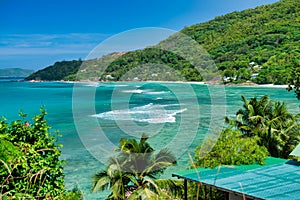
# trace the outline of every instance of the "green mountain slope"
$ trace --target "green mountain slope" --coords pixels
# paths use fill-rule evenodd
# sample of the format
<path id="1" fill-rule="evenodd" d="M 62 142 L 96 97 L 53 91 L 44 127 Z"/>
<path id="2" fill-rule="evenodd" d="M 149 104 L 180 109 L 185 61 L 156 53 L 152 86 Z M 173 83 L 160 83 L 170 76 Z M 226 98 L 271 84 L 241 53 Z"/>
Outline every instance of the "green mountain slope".
<path id="1" fill-rule="evenodd" d="M 53 65 L 46 68 L 38 71 L 25 78 L 25 80 L 45 80 L 50 81 L 59 80 L 63 80 L 65 76 L 67 76 L 71 74 L 76 74 L 80 67 L 82 63 L 81 59 L 77 61 L 75 60 L 71 61 L 67 61 L 57 62 Z"/>
<path id="2" fill-rule="evenodd" d="M 7 68 L 3 69 L 0 69 L 0 77 L 26 77 L 35 71 L 33 71 L 33 70 L 17 68 Z"/>
<path id="3" fill-rule="evenodd" d="M 240 82 L 252 79 L 256 83 L 265 83 L 286 84 L 289 77 L 292 71 L 292 66 L 299 65 L 300 59 L 300 1 L 288 0 L 282 0 L 282 1 L 269 5 L 262 6 L 240 12 L 234 12 L 223 16 L 217 17 L 213 20 L 204 23 L 193 25 L 182 30 L 181 33 L 185 34 L 198 42 L 203 48 L 207 50 L 210 56 L 214 61 L 223 76 L 230 78 L 225 81 L 231 81 Z M 108 73 L 118 74 L 118 78 L 125 68 L 130 69 L 144 62 L 145 57 L 150 59 L 146 60 L 153 63 L 163 63 L 167 59 L 167 64 L 176 69 L 178 65 L 184 69 L 192 67 L 185 63 L 175 62 L 169 62 L 178 60 L 173 54 L 165 53 L 158 57 L 155 57 L 157 50 L 151 50 L 147 49 L 143 51 L 132 52 L 121 57 L 109 66 Z M 193 77 L 183 74 L 181 69 L 180 73 L 189 80 L 194 80 Z M 136 57 L 141 58 L 136 61 Z M 130 61 L 135 60 L 135 63 Z"/>
<path id="4" fill-rule="evenodd" d="M 258 83 L 276 83 L 281 84 L 286 83 L 288 77 L 292 69 L 291 66 L 299 63 L 300 57 L 300 1 L 288 0 L 282 0 L 280 2 L 247 10 L 240 12 L 236 12 L 228 14 L 205 23 L 194 25 L 184 29 L 182 32 L 190 36 L 206 48 L 223 74 L 229 76 L 247 76 L 247 71 L 255 72 L 255 65 L 263 66 L 261 71 L 256 69 L 256 72 L 260 75 L 254 80 Z M 249 65 L 252 61 L 252 70 Z M 245 78 L 249 79 L 249 75 Z"/>
<path id="5" fill-rule="evenodd" d="M 299 66 L 300 58 L 300 1 L 296 0 L 282 0 L 274 4 L 262 6 L 240 12 L 235 12 L 222 16 L 217 17 L 207 22 L 190 26 L 185 28 L 181 31 L 155 46 L 149 47 L 143 50 L 139 50 L 131 52 L 123 53 L 116 57 L 109 55 L 103 58 L 85 61 L 84 66 L 79 72 L 79 76 L 74 72 L 55 79 L 87 80 L 85 79 L 100 80 L 180 80 L 195 81 L 208 80 L 214 77 L 219 73 L 223 77 L 225 82 L 241 82 L 249 80 L 259 83 L 265 83 L 286 84 L 295 66 Z M 200 47 L 196 45 L 185 46 L 187 39 L 179 35 L 185 35 L 195 41 Z M 220 72 L 215 72 L 216 68 Z"/>
<path id="6" fill-rule="evenodd" d="M 45 81 L 70 80 L 89 80 L 98 81 L 102 75 L 103 78 L 104 74 L 104 69 L 115 59 L 124 54 L 122 53 L 114 53 L 107 55 L 97 59 L 93 59 L 84 61 L 80 60 L 67 61 L 57 62 L 53 65 L 49 66 L 30 75 L 24 80 L 41 80 Z"/>

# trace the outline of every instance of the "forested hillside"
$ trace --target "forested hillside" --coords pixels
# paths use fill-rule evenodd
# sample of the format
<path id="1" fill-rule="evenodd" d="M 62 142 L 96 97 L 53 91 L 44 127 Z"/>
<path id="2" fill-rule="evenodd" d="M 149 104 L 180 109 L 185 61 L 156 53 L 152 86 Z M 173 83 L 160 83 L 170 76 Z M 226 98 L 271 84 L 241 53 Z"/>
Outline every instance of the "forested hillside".
<path id="1" fill-rule="evenodd" d="M 71 61 L 67 61 L 57 62 L 53 65 L 46 68 L 38 71 L 28 76 L 25 80 L 45 80 L 50 81 L 59 80 L 63 80 L 65 76 L 67 76 L 71 74 L 76 74 L 78 71 L 82 63 L 82 61 L 80 60 L 75 60 Z"/>
<path id="2" fill-rule="evenodd" d="M 287 84 L 289 78 L 292 74 L 294 68 L 300 67 L 300 1 L 296 0 L 282 0 L 276 3 L 246 10 L 241 12 L 235 12 L 222 16 L 217 17 L 207 22 L 193 25 L 185 28 L 180 32 L 190 37 L 199 43 L 210 55 L 217 67 L 225 83 L 230 82 L 244 82 L 250 80 L 260 84 L 264 83 Z M 155 46 L 140 50 L 120 54 L 117 58 L 111 59 L 95 59 L 86 63 L 83 72 L 88 71 L 93 80 L 112 80 L 116 81 L 121 80 L 148 80 L 152 79 L 177 80 L 174 75 L 164 76 L 171 73 L 164 69 L 159 72 L 159 70 L 149 71 L 149 65 L 143 70 L 139 70 L 131 75 L 132 70 L 139 66 L 150 64 L 161 65 L 167 66 L 184 77 L 184 80 L 191 81 L 200 81 L 209 77 L 214 77 L 208 73 L 216 73 L 208 70 L 207 74 L 203 76 L 203 72 L 198 70 L 194 63 L 181 56 L 179 51 L 169 51 L 160 48 L 160 45 L 167 43 L 173 36 Z M 52 66 L 52 68 L 43 72 L 43 76 L 35 74 L 27 79 L 35 77 L 49 80 L 47 73 L 52 74 L 53 79 L 57 80 L 64 79 L 75 79 L 78 68 L 76 67 L 72 70 L 60 70 L 67 73 L 57 73 L 61 76 L 57 76 L 51 71 L 59 69 Z M 206 62 L 203 67 L 208 68 L 214 65 L 210 62 Z M 62 65 L 58 66 L 56 62 L 54 66 L 66 68 L 70 65 Z M 87 76 L 82 75 L 78 79 L 88 79 Z M 207 56 L 205 56 L 201 61 L 208 60 Z M 134 77 L 137 73 L 140 77 Z M 195 53 L 195 57 L 200 56 Z"/>
<path id="3" fill-rule="evenodd" d="M 288 0 L 282 0 L 280 2 L 251 9 L 240 12 L 234 12 L 223 16 L 217 17 L 213 20 L 203 23 L 184 28 L 181 32 L 189 36 L 196 41 L 206 49 L 218 68 L 225 82 L 241 82 L 249 80 L 259 83 L 287 84 L 294 67 L 299 66 L 300 58 L 300 1 Z M 163 53 L 160 57 L 155 56 L 159 50 L 152 50 L 146 49 L 143 51 L 132 52 L 121 57 L 111 65 L 107 72 L 117 74 L 126 67 L 130 69 L 135 66 L 144 62 L 145 58 L 149 58 L 147 61 L 154 63 L 166 63 L 170 66 L 176 69 L 178 65 L 184 69 L 193 67 L 186 64 L 182 64 L 183 61 L 178 62 L 174 54 L 168 53 Z M 197 80 L 194 76 L 190 76 L 181 72 L 179 72 L 189 80 Z M 140 60 L 136 61 L 138 57 Z M 130 61 L 135 60 L 135 62 Z"/>
<path id="4" fill-rule="evenodd" d="M 287 83 L 287 79 L 292 70 L 292 66 L 299 65 L 300 57 L 300 1 L 290 0 L 282 0 L 280 2 L 243 11 L 231 13 L 221 17 L 218 17 L 208 22 L 191 26 L 182 30 L 182 32 L 190 36 L 206 48 L 224 75 L 231 77 L 238 76 L 245 79 L 250 79 L 249 71 L 253 73 L 258 73 L 257 78 L 253 80 L 258 83 L 268 83 L 283 84 Z"/>

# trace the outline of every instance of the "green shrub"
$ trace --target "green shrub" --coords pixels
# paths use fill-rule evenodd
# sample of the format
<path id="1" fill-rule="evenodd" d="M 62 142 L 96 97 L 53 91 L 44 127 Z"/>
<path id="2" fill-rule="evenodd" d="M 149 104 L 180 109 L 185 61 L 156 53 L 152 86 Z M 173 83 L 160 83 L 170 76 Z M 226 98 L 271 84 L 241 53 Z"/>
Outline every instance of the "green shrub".
<path id="1" fill-rule="evenodd" d="M 46 122 L 45 117 L 46 113 L 44 109 L 41 109 L 41 114 L 35 116 L 31 123 L 27 123 L 25 114 L 20 113 L 21 119 L 13 121 L 9 124 L 4 118 L 0 122 L 0 151 L 0 199 L 20 199 L 24 198 L 29 199 L 61 199 L 65 192 L 64 185 L 64 176 L 63 171 L 64 161 L 60 159 L 61 153 L 60 149 L 61 145 L 57 145 L 57 138 L 49 132 L 49 127 Z"/>

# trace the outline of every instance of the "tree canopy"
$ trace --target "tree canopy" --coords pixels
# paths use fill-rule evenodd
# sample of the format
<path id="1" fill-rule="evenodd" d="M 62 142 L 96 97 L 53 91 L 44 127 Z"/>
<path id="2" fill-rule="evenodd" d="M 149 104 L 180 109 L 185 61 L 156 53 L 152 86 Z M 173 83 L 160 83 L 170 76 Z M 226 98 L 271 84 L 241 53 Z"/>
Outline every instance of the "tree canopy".
<path id="1" fill-rule="evenodd" d="M 76 74 L 78 71 L 82 63 L 82 61 L 80 60 L 74 60 L 72 61 L 66 61 L 56 62 L 55 64 L 40 70 L 32 74 L 25 78 L 25 80 L 44 80 L 49 81 L 64 80 L 64 76 L 65 77 L 71 74 Z"/>
<path id="2" fill-rule="evenodd" d="M 293 71 L 290 77 L 289 76 L 288 85 L 289 83 L 287 90 L 290 91 L 294 91 L 295 94 L 298 100 L 300 100 L 300 60 L 297 61 L 299 62 L 295 64 L 293 68 Z"/>
<path id="3" fill-rule="evenodd" d="M 236 130 L 225 129 L 221 132 L 218 140 L 211 151 L 203 157 L 199 157 L 201 150 L 201 144 L 195 150 L 195 163 L 197 167 L 213 168 L 222 165 L 231 165 L 252 164 L 256 163 L 261 164 L 264 164 L 264 159 L 268 156 L 268 152 L 266 148 L 258 145 L 259 137 L 244 137 L 240 131 Z"/>

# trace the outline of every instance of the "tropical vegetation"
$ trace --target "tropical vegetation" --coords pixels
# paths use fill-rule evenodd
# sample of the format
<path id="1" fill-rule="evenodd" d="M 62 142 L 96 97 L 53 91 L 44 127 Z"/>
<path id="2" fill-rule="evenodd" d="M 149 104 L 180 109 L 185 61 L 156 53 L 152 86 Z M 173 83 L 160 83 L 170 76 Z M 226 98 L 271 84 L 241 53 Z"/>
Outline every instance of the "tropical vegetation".
<path id="1" fill-rule="evenodd" d="M 252 164 L 256 163 L 260 164 L 264 164 L 264 160 L 269 154 L 267 150 L 264 146 L 259 146 L 258 143 L 259 137 L 243 137 L 243 134 L 238 130 L 233 130 L 226 128 L 221 132 L 217 141 L 213 146 L 212 150 L 210 152 L 206 153 L 202 151 L 201 144 L 195 150 L 195 157 L 194 164 L 198 167 L 210 168 L 214 168 L 220 165 L 231 165 Z M 209 140 L 204 142 L 210 142 Z"/>
<path id="2" fill-rule="evenodd" d="M 287 84 L 287 79 L 292 72 L 292 68 L 295 64 L 295 62 L 299 62 L 300 48 L 299 38 L 300 34 L 299 28 L 300 10 L 299 1 L 287 0 L 282 0 L 274 4 L 261 6 L 254 9 L 250 9 L 240 12 L 234 12 L 214 19 L 205 23 L 193 25 L 182 30 L 182 32 L 192 37 L 208 51 L 220 70 L 228 76 L 236 79 L 249 80 L 248 71 L 258 76 L 252 80 L 257 83 Z"/>
<path id="3" fill-rule="evenodd" d="M 287 89 L 288 91 L 292 91 L 292 90 L 294 91 L 296 96 L 299 101 L 300 99 L 300 59 L 299 62 L 293 67 L 293 71 L 291 76 L 290 76 L 288 84 L 289 84 Z"/>
<path id="4" fill-rule="evenodd" d="M 72 61 L 66 61 L 56 62 L 55 64 L 48 67 L 44 69 L 38 70 L 37 72 L 30 74 L 27 78 L 26 76 L 25 80 L 37 80 L 35 81 L 43 80 L 52 81 L 59 80 L 63 80 L 65 76 L 67 76 L 70 74 L 76 74 L 78 71 L 83 61 L 81 60 L 74 60 Z"/>
<path id="5" fill-rule="evenodd" d="M 230 125 L 237 129 L 246 137 L 258 137 L 258 144 L 267 148 L 271 156 L 284 158 L 288 158 L 289 154 L 297 145 L 300 141 L 300 118 L 299 114 L 293 114 L 289 112 L 287 107 L 285 103 L 276 101 L 269 100 L 269 97 L 265 95 L 260 98 L 254 97 L 249 100 L 242 96 L 243 103 L 243 108 L 239 109 L 236 114 L 236 118 L 231 118 L 227 117 L 226 120 Z"/>
<path id="6" fill-rule="evenodd" d="M 264 160 L 268 156 L 288 158 L 290 152 L 300 143 L 300 127 L 299 114 L 293 114 L 289 112 L 286 105 L 282 102 L 274 101 L 270 100 L 268 96 L 262 96 L 261 98 L 255 97 L 247 99 L 242 95 L 243 107 L 238 110 L 234 118 L 226 117 L 225 120 L 228 125 L 219 135 L 216 143 L 214 138 L 205 140 L 205 144 L 213 147 L 208 152 L 201 142 L 195 150 L 195 157 L 191 161 L 191 168 L 203 167 L 206 168 L 215 168 L 221 165 L 264 164 Z M 222 199 L 222 193 L 214 189 L 208 189 L 200 184 L 193 183 L 189 183 L 189 199 Z"/>
<path id="7" fill-rule="evenodd" d="M 46 112 L 42 107 L 41 113 L 35 116 L 31 122 L 26 120 L 27 115 L 20 113 L 21 119 L 13 121 L 9 123 L 4 119 L 0 120 L 0 199 L 80 199 L 81 194 L 78 190 L 70 191 L 66 191 L 64 185 L 64 176 L 63 171 L 64 161 L 60 159 L 61 153 L 60 148 L 62 146 L 57 144 L 57 133 L 55 136 L 49 132 L 49 127 L 45 118 Z"/>
<path id="8" fill-rule="evenodd" d="M 116 150 L 119 154 L 115 157 L 111 157 L 108 164 L 105 169 L 94 175 L 93 182 L 94 180 L 94 185 L 91 191 L 103 191 L 107 189 L 111 192 L 107 199 L 162 199 L 169 199 L 179 191 L 179 186 L 172 180 L 157 179 L 163 173 L 167 167 L 172 166 L 176 164 L 175 157 L 166 149 L 161 150 L 155 154 L 155 150 L 150 145 L 147 141 L 148 137 L 143 134 L 139 142 L 134 139 L 129 139 L 121 138 L 119 146 Z"/>

